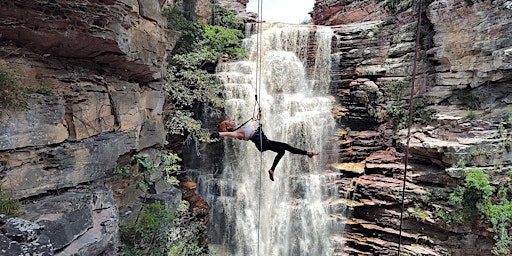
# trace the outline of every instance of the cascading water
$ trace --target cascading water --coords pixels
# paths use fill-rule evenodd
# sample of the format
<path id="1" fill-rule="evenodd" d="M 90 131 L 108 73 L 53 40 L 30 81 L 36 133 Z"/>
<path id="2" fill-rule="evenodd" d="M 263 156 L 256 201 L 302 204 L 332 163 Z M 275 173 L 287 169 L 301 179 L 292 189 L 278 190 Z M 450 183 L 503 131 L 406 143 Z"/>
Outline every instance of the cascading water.
<path id="1" fill-rule="evenodd" d="M 217 175 L 203 175 L 198 178 L 199 192 L 210 204 L 209 240 L 217 255 L 305 255 L 312 256 L 333 255 L 330 239 L 331 231 L 328 209 L 324 202 L 327 192 L 324 173 L 326 156 L 325 145 L 334 132 L 334 121 L 331 114 L 332 102 L 328 97 L 331 65 L 331 42 L 333 34 L 329 28 L 316 26 L 278 25 L 267 24 L 259 38 L 254 34 L 245 41 L 250 60 L 223 64 L 218 71 L 219 78 L 225 83 L 226 113 L 229 119 L 242 123 L 252 117 L 258 106 L 254 95 L 259 96 L 261 111 L 261 123 L 266 134 L 272 140 L 281 141 L 308 151 L 319 151 L 320 155 L 312 158 L 287 152 L 276 168 L 273 183 L 266 174 L 271 165 L 276 153 L 271 151 L 260 153 L 252 142 L 223 138 L 224 148 L 223 170 Z M 254 128 L 259 124 L 253 121 L 246 124 Z"/>

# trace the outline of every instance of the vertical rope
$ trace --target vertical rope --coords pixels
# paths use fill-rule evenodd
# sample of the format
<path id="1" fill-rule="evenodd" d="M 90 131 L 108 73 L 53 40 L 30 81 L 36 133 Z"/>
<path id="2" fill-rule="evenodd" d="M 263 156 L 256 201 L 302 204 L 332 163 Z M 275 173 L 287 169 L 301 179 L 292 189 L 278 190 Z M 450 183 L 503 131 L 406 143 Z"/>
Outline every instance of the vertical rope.
<path id="1" fill-rule="evenodd" d="M 400 217 L 400 228 L 399 235 L 398 252 L 398 256 L 400 255 L 401 246 L 402 242 L 403 218 L 403 214 L 405 206 L 405 195 L 406 183 L 407 171 L 409 159 L 409 149 L 411 129 L 412 125 L 413 109 L 414 93 L 417 68 L 417 58 L 419 49 L 420 31 L 421 22 L 422 4 L 422 0 L 419 0 L 418 5 L 417 22 L 417 26 L 415 47 L 415 51 L 413 63 L 413 75 L 412 79 L 410 95 L 409 104 L 409 121 L 407 135 L 405 154 L 404 169 L 403 183 L 402 192 L 402 203 Z"/>
<path id="2" fill-rule="evenodd" d="M 260 103 L 261 99 L 257 96 L 261 94 L 261 52 L 262 30 L 261 26 L 262 22 L 262 5 L 263 0 L 258 0 L 258 19 L 256 24 L 257 28 L 256 43 L 256 60 L 255 81 L 257 89 L 256 90 L 256 101 L 258 105 L 258 124 L 261 129 L 261 107 Z M 258 208 L 258 216 L 257 239 L 257 250 L 256 255 L 260 255 L 260 233 L 261 225 L 260 227 L 261 219 L 261 202 L 262 200 L 261 191 L 263 164 L 263 155 L 260 151 L 260 168 L 259 177 Z M 260 149 L 262 149 L 262 136 L 260 136 Z"/>

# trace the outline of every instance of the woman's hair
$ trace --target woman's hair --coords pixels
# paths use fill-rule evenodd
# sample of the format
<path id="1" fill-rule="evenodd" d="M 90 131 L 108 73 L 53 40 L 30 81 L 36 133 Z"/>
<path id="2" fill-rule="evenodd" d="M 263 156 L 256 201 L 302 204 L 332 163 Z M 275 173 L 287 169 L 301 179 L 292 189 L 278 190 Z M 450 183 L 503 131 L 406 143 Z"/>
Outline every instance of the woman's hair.
<path id="1" fill-rule="evenodd" d="M 220 132 L 228 132 L 227 124 L 229 121 L 227 120 L 225 120 L 221 122 L 219 129 Z"/>

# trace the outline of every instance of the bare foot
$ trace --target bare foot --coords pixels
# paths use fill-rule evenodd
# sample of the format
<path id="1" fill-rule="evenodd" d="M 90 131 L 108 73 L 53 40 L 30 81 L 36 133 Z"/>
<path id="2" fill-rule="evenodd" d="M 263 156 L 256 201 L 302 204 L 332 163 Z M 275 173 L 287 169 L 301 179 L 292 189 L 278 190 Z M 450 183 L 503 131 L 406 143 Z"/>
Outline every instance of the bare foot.
<path id="1" fill-rule="evenodd" d="M 274 176 L 273 178 L 274 172 L 273 170 L 270 170 L 268 171 L 270 180 L 274 181 Z"/>
<path id="2" fill-rule="evenodd" d="M 314 156 L 319 155 L 319 152 L 309 151 L 308 150 L 307 154 L 309 158 L 312 158 Z"/>

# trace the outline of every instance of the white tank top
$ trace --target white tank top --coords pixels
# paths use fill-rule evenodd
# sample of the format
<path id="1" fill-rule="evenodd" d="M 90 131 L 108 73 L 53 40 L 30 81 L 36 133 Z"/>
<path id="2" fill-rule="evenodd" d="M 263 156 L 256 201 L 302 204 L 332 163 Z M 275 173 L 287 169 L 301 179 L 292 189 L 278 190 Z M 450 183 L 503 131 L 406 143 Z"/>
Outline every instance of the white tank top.
<path id="1" fill-rule="evenodd" d="M 244 126 L 244 140 L 249 140 L 252 132 L 253 132 L 253 129 L 247 126 Z"/>

